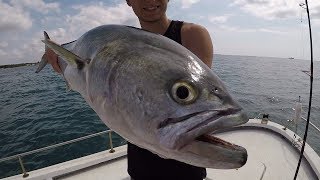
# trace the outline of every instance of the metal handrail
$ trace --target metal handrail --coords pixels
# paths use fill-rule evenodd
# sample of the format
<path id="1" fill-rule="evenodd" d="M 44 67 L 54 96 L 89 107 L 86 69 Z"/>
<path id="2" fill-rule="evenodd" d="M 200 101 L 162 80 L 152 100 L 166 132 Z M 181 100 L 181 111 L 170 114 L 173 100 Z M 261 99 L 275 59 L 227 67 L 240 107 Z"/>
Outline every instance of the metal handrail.
<path id="1" fill-rule="evenodd" d="M 0 159 L 0 163 L 6 161 L 14 159 L 18 159 L 20 164 L 21 169 L 23 174 L 23 178 L 25 178 L 29 176 L 24 166 L 22 159 L 23 156 L 25 156 L 39 152 L 45 151 L 51 149 L 66 145 L 70 144 L 87 139 L 98 136 L 104 134 L 109 133 L 109 137 L 110 151 L 108 152 L 112 153 L 116 151 L 113 149 L 112 134 L 113 131 L 111 130 L 105 130 L 107 131 L 103 131 L 85 136 L 74 139 L 60 143 L 48 146 L 30 151 L 18 154 Z"/>
<path id="2" fill-rule="evenodd" d="M 309 122 L 311 126 L 312 125 L 320 134 L 320 129 L 315 125 L 313 123 Z M 307 122 L 307 119 L 303 117 L 301 117 L 301 118 Z"/>
<path id="3" fill-rule="evenodd" d="M 60 143 L 48 146 L 41 148 L 26 152 L 22 153 L 7 157 L 3 158 L 0 159 L 0 163 L 1 162 L 7 161 L 13 159 L 17 159 L 17 158 L 32 154 L 39 152 L 44 151 L 58 147 L 74 143 L 75 142 L 76 142 L 87 139 L 98 136 L 104 134 L 109 133 L 114 131 L 110 130 L 105 130 L 107 131 L 103 131 L 96 133 L 92 134 L 78 138 L 67 141 Z M 112 147 L 111 145 L 110 147 Z"/>

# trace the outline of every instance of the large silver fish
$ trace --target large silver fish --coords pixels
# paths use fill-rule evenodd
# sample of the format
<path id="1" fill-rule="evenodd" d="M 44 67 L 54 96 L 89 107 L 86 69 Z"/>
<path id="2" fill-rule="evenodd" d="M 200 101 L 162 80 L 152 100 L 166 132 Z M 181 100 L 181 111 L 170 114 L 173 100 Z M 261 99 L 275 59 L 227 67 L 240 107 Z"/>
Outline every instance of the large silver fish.
<path id="1" fill-rule="evenodd" d="M 213 136 L 212 132 L 242 124 L 247 122 L 248 118 L 242 111 L 241 107 L 231 98 L 221 80 L 215 75 L 213 71 L 209 68 L 191 52 L 177 43 L 163 36 L 128 26 L 114 25 L 105 25 L 93 29 L 87 32 L 75 41 L 60 46 L 49 39 L 45 32 L 44 44 L 59 55 L 59 64 L 69 87 L 73 90 L 79 92 L 107 126 L 129 141 L 162 157 L 173 159 L 197 166 L 223 169 L 238 168 L 244 165 L 247 159 L 247 153 L 244 148 L 224 141 Z M 46 63 L 44 55 L 37 71 L 38 73 Z"/>

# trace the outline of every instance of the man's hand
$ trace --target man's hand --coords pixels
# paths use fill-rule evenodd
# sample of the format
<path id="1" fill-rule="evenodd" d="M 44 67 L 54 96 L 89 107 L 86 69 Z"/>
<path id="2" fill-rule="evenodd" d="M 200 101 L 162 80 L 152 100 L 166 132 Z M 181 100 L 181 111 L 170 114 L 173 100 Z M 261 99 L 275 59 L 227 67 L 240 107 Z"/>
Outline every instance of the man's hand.
<path id="1" fill-rule="evenodd" d="M 54 51 L 49 48 L 46 51 L 45 55 L 47 60 L 48 60 L 48 63 L 52 65 L 53 69 L 58 73 L 62 73 L 62 71 L 59 66 L 58 61 L 58 56 Z"/>

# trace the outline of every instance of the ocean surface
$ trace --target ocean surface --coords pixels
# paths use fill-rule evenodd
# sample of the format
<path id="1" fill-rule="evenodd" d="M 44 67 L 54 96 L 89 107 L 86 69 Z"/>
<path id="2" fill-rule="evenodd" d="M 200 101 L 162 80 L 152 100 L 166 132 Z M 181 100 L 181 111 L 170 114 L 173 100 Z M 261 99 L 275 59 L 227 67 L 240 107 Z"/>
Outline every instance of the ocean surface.
<path id="1" fill-rule="evenodd" d="M 89 107 L 78 93 L 66 90 L 65 84 L 61 76 L 56 74 L 49 66 L 38 74 L 34 73 L 36 69 L 34 65 L 0 70 L 0 159 L 9 156 L 47 146 L 105 130 L 108 129 L 100 120 L 93 110 Z M 250 118 L 258 117 L 262 113 L 268 113 L 270 119 L 283 125 L 287 125 L 287 120 L 293 118 L 294 113 L 292 109 L 300 96 L 303 104 L 303 116 L 306 117 L 309 94 L 309 77 L 300 70 L 309 70 L 310 61 L 263 57 L 243 56 L 215 55 L 213 68 L 216 73 L 225 83 L 230 92 L 240 103 L 247 112 Z M 23 157 L 25 168 L 29 171 L 108 149 L 108 137 L 104 135 L 74 144 Z M 311 122 L 320 127 L 320 79 L 319 74 L 320 62 L 315 62 L 315 72 L 311 118 Z M 16 174 L 21 172 L 18 160 L 12 160 L 0 163 L 0 178 Z M 320 154 L 320 133 L 316 132 L 311 126 L 308 137 L 309 144 Z M 114 135 L 113 140 L 117 146 L 127 143 L 120 136 Z M 306 122 L 301 121 L 298 127 L 298 134 L 302 136 Z M 294 125 L 289 125 L 289 129 L 294 129 Z"/>

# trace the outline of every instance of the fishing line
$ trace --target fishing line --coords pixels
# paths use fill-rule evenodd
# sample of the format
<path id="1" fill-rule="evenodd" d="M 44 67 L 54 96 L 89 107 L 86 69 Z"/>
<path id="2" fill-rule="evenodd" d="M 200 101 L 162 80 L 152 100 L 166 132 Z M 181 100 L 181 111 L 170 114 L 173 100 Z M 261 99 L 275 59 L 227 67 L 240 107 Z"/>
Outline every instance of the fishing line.
<path id="1" fill-rule="evenodd" d="M 308 0 L 305 0 L 305 1 L 304 5 L 303 3 L 299 4 L 300 6 L 306 10 L 308 18 L 309 31 L 310 47 L 310 82 L 309 101 L 308 110 L 307 121 L 304 136 L 303 140 L 303 144 L 301 148 L 300 156 L 298 164 L 296 170 L 294 178 L 294 180 L 296 180 L 300 167 L 304 151 L 307 138 L 308 130 L 310 122 L 310 117 L 312 100 L 313 82 L 313 52 L 312 35 L 311 24 L 309 11 Z M 305 5 L 305 8 L 304 7 Z"/>
<path id="2" fill-rule="evenodd" d="M 301 52 L 302 50 L 302 56 L 301 56 L 303 60 L 305 57 L 305 46 L 303 45 L 305 41 L 304 36 L 304 23 L 303 23 L 304 21 L 303 16 L 304 8 L 301 8 L 300 11 L 300 44 L 302 44 Z"/>

